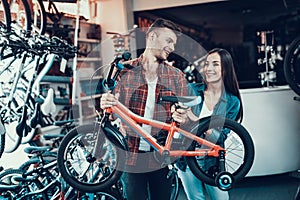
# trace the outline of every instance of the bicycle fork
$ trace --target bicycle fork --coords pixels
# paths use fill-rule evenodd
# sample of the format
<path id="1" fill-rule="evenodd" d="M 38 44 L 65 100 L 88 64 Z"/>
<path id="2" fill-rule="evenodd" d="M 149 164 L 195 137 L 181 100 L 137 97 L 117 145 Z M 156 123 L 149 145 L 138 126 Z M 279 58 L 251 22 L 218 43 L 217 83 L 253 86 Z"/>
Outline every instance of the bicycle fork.
<path id="1" fill-rule="evenodd" d="M 215 182 L 219 189 L 226 191 L 232 188 L 233 186 L 234 179 L 232 174 L 228 172 L 226 172 L 225 161 L 225 152 L 224 150 L 220 150 L 219 153 L 218 161 L 219 163 L 219 172 L 215 178 Z"/>
<path id="2" fill-rule="evenodd" d="M 219 172 L 222 173 L 220 172 L 225 172 L 226 168 L 225 170 L 225 151 L 224 150 L 220 150 L 219 153 L 219 160 L 218 158 L 219 162 Z"/>

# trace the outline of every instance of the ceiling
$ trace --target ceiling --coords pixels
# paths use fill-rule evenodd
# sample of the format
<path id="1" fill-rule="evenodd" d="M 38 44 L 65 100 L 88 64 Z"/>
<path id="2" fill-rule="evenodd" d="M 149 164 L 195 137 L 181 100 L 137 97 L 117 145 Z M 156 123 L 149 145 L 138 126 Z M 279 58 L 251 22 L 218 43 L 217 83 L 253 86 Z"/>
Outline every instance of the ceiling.
<path id="1" fill-rule="evenodd" d="M 230 27 L 243 26 L 268 22 L 275 22 L 278 20 L 282 20 L 297 16 L 300 17 L 300 0 L 234 0 L 230 1 L 224 1 L 201 4 L 168 8 L 136 12 L 140 14 L 149 14 L 169 19 L 181 24 L 191 27 L 203 26 L 209 28 L 219 27 L 222 26 L 230 28 Z"/>

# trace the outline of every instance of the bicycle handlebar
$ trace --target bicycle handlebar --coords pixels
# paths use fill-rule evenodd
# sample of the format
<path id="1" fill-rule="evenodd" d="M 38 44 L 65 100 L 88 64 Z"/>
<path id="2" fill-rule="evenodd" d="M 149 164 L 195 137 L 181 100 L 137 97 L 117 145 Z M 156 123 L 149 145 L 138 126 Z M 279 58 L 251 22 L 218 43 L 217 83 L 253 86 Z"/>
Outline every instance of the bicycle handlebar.
<path id="1" fill-rule="evenodd" d="M 124 68 L 124 65 L 121 63 L 120 62 L 121 60 L 126 61 L 128 61 L 131 57 L 131 53 L 126 51 L 120 56 L 116 56 L 112 63 L 110 65 L 110 70 L 106 78 L 107 79 L 104 79 L 102 83 L 103 87 L 106 91 L 112 90 L 116 87 L 117 83 L 117 81 L 116 81 L 119 74 Z M 116 69 L 115 73 L 113 76 L 113 72 L 115 68 Z"/>
<path id="2" fill-rule="evenodd" d="M 1 32 L 1 36 L 3 36 L 3 41 L 0 45 L 3 49 L 7 47 L 10 47 L 14 53 L 15 54 L 25 51 L 32 53 L 36 55 L 40 55 L 40 56 L 46 53 L 52 53 L 56 54 L 60 57 L 67 59 L 73 58 L 78 52 L 77 47 L 74 46 L 70 44 L 66 41 L 56 36 L 51 37 L 51 38 L 41 35 L 35 35 L 31 37 L 25 38 L 23 38 L 13 31 L 12 31 L 8 33 Z"/>

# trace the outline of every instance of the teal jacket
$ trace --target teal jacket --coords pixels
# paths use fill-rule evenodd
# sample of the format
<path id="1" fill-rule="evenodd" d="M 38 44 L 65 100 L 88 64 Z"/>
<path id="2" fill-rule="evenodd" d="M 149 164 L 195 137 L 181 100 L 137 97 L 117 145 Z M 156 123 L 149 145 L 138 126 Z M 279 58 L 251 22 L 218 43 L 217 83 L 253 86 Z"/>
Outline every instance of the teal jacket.
<path id="1" fill-rule="evenodd" d="M 216 116 L 228 118 L 234 120 L 236 120 L 240 107 L 240 101 L 237 96 L 235 96 L 229 93 L 224 90 L 221 96 L 219 102 L 215 105 L 212 116 L 213 115 L 217 115 Z M 206 89 L 206 85 L 202 83 L 192 83 L 189 88 L 191 88 L 189 92 L 190 92 L 191 95 L 199 95 L 202 97 L 203 101 L 199 104 L 191 108 L 193 113 L 197 116 L 199 116 L 204 102 L 204 90 Z M 176 163 L 176 165 L 180 170 L 185 171 L 187 165 L 186 161 L 184 157 L 181 157 Z M 219 139 L 223 141 L 225 141 L 227 137 L 229 130 L 223 129 L 222 134 Z"/>
<path id="2" fill-rule="evenodd" d="M 224 117 L 229 119 L 236 120 L 240 107 L 240 101 L 237 96 L 235 96 L 229 93 L 224 90 L 221 96 L 219 101 L 215 106 L 213 111 L 213 115 L 218 115 L 216 116 Z M 204 90 L 206 89 L 206 85 L 202 83 L 192 83 L 190 88 L 194 89 L 192 90 L 194 91 L 189 91 L 194 93 L 194 95 L 200 95 L 204 100 Z M 203 106 L 204 101 L 201 102 L 201 103 L 196 106 L 192 107 L 192 112 L 197 116 L 199 116 Z"/>

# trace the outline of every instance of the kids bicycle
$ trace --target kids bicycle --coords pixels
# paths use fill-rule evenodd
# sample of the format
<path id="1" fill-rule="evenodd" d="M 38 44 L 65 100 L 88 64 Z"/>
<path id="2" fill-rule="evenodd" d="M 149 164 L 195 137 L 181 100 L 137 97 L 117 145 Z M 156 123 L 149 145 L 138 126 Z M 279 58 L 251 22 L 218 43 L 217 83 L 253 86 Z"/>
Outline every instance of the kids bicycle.
<path id="1" fill-rule="evenodd" d="M 223 190 L 228 190 L 232 188 L 234 183 L 244 178 L 249 171 L 253 163 L 254 157 L 254 147 L 253 142 L 247 130 L 240 124 L 232 120 L 216 116 L 206 117 L 190 125 L 189 131 L 179 127 L 175 121 L 168 123 L 146 118 L 136 115 L 120 102 L 118 104 L 106 109 L 102 117 L 99 113 L 99 117 L 95 124 L 73 129 L 64 137 L 59 148 L 57 160 L 60 172 L 65 181 L 73 187 L 86 192 L 97 191 L 101 191 L 113 185 L 120 177 L 124 168 L 126 156 L 128 148 L 126 139 L 117 127 L 113 125 L 110 119 L 110 115 L 114 114 L 131 127 L 134 132 L 149 143 L 154 150 L 153 155 L 156 161 L 163 166 L 169 165 L 176 161 L 179 157 L 185 157 L 188 165 L 195 176 L 208 184 L 217 186 Z M 186 97 L 164 96 L 159 100 L 171 103 L 176 103 L 180 102 L 184 105 L 189 106 L 193 106 L 199 104 L 199 97 Z M 146 124 L 161 130 L 167 132 L 167 136 L 163 139 L 151 135 L 143 130 L 140 124 Z M 104 81 L 104 86 L 112 90 L 116 84 L 116 75 L 112 78 L 112 73 L 108 73 L 108 77 Z M 110 69 L 117 67 L 117 74 L 125 67 L 117 61 L 110 65 Z M 176 145 L 174 137 L 178 132 L 181 136 L 180 139 L 176 139 Z M 114 152 L 113 155 L 108 155 L 108 152 Z M 208 132 L 212 133 L 208 136 Z"/>

